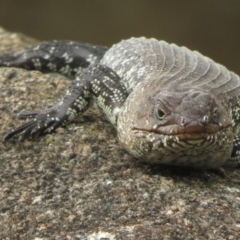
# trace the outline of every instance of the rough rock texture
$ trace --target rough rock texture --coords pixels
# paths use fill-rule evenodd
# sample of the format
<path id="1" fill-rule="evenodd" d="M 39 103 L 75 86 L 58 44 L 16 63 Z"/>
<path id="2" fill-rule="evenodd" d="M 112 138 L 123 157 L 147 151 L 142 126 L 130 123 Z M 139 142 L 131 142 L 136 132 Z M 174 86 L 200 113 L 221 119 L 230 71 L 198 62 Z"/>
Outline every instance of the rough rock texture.
<path id="1" fill-rule="evenodd" d="M 136 161 L 123 150 L 118 144 L 115 130 L 99 111 L 96 107 L 84 114 L 66 129 L 59 128 L 56 134 L 48 135 L 44 137 L 20 143 L 15 139 L 4 145 L 0 142 L 0 239 L 120 239 L 240 239 L 240 169 L 226 170 L 226 177 L 224 178 L 210 171 L 194 171 L 190 169 L 180 169 L 145 165 Z M 21 121 L 15 119 L 15 114 L 22 110 L 34 110 L 47 108 L 56 103 L 68 84 L 69 80 L 57 74 L 45 74 L 35 71 L 31 72 L 19 69 L 0 68 L 0 135 L 2 136 L 14 126 L 21 125 Z M 35 41 L 18 34 L 13 34 L 0 29 L 0 52 L 19 49 L 33 43 Z"/>

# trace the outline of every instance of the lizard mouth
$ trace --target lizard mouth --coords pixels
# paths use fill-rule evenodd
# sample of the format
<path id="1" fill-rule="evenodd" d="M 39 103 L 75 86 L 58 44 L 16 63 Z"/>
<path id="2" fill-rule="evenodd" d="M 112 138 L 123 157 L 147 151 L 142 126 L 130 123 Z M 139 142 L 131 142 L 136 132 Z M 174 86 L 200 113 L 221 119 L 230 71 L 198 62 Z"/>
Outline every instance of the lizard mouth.
<path id="1" fill-rule="evenodd" d="M 178 125 L 160 126 L 162 127 L 148 129 L 144 128 L 133 127 L 132 130 L 136 133 L 142 133 L 143 135 L 148 133 L 152 133 L 158 135 L 178 137 L 179 140 L 194 140 L 207 139 L 212 136 L 217 134 L 220 133 L 224 134 L 224 132 L 226 133 L 232 130 L 232 126 L 231 125 L 227 126 L 221 126 L 213 124 L 211 125 L 206 126 L 194 125 L 196 126 L 181 127 Z"/>

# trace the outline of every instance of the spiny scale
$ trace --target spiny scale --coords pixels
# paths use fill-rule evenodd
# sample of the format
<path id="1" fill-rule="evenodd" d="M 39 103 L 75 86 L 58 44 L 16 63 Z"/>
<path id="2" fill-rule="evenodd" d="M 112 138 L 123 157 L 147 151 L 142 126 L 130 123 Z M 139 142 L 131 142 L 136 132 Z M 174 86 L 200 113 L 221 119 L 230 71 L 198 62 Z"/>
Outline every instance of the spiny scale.
<path id="1" fill-rule="evenodd" d="M 133 155 L 148 161 L 148 154 L 154 151 L 156 160 L 160 163 L 181 165 L 182 161 L 163 159 L 158 156 L 159 152 L 170 152 L 183 151 L 183 158 L 187 166 L 216 167 L 223 164 L 228 160 L 227 164 L 236 166 L 240 165 L 240 148 L 239 139 L 240 125 L 239 121 L 240 109 L 239 105 L 240 85 L 239 76 L 229 71 L 221 65 L 195 51 L 191 51 L 186 48 L 153 39 L 147 39 L 142 37 L 125 40 L 109 48 L 87 44 L 67 41 L 57 41 L 45 42 L 21 52 L 0 56 L 0 66 L 25 68 L 30 70 L 35 69 L 45 72 L 57 72 L 74 78 L 64 96 L 56 105 L 49 109 L 37 112 L 24 112 L 19 114 L 19 118 L 33 118 L 29 122 L 11 131 L 5 135 L 4 142 L 20 133 L 20 141 L 35 135 L 49 133 L 62 125 L 66 125 L 78 115 L 84 112 L 91 104 L 93 100 L 102 108 L 108 118 L 117 129 L 120 142 Z M 154 100 L 155 92 L 166 93 L 175 93 L 175 96 L 187 93 L 195 92 L 206 93 L 216 101 L 228 114 L 227 118 L 231 118 L 232 126 L 227 126 L 225 130 L 208 136 L 198 141 L 185 141 L 173 134 L 173 129 L 171 125 L 165 126 L 164 135 L 159 134 L 161 124 L 157 122 L 151 126 L 152 122 L 156 122 L 155 106 L 159 101 Z M 207 142 L 212 146 L 220 143 L 219 136 L 221 135 L 232 153 L 230 159 L 214 160 L 213 165 L 203 156 L 204 161 L 199 164 L 194 156 L 197 150 L 201 157 L 201 146 L 203 146 L 202 154 L 206 154 Z M 199 113 L 201 121 L 207 128 L 209 123 L 219 121 L 214 119 L 214 110 L 208 110 L 203 116 Z M 138 126 L 134 125 L 133 120 L 136 116 L 149 131 L 135 133 Z M 186 121 L 190 116 L 180 116 L 180 122 L 174 122 L 184 129 Z M 152 109 L 148 115 L 142 110 L 146 104 L 142 99 L 151 102 L 150 108 Z M 181 114 L 181 108 L 187 107 L 179 103 L 178 110 Z M 167 110 L 174 103 L 168 102 L 169 106 L 165 106 Z M 211 104 L 205 103 L 204 107 L 208 109 Z M 192 150 L 193 160 L 187 159 L 188 153 L 190 159 Z M 226 137 L 234 134 L 233 139 Z M 222 129 L 221 122 L 217 126 Z M 228 121 L 223 119 L 223 125 Z M 142 106 L 138 105 L 143 101 Z M 228 132 L 225 137 L 224 132 Z M 153 137 L 151 132 L 155 132 Z"/>

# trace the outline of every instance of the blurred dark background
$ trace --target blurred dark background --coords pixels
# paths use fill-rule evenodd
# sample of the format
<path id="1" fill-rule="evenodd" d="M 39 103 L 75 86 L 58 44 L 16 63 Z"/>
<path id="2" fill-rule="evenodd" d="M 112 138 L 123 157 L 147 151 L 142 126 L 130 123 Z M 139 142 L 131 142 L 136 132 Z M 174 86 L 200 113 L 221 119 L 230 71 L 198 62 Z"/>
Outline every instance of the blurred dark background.
<path id="1" fill-rule="evenodd" d="M 198 0 L 192 1 L 170 0 L 166 1 L 156 0 L 130 0 L 126 1 L 100 0 L 87 0 L 83 1 L 75 0 L 43 0 L 39 1 L 21 0 L 17 0 L 0 1 L 0 25 L 4 28 L 11 31 L 21 32 L 32 37 L 42 40 L 63 39 L 69 39 L 78 41 L 89 42 L 109 46 L 121 40 L 134 36 L 140 36 L 153 37 L 189 47 L 202 53 L 223 64 L 240 75 L 240 0 L 222 1 L 215 0 L 207 1 Z"/>

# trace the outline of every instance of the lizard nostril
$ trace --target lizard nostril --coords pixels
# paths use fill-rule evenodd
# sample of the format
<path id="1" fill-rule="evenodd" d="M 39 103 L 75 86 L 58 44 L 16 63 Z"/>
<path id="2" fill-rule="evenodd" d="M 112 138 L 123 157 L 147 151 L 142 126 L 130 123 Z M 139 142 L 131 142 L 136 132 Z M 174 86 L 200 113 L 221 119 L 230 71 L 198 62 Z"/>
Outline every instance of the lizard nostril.
<path id="1" fill-rule="evenodd" d="M 201 123 L 204 125 L 207 125 L 209 121 L 209 118 L 206 114 L 202 119 Z"/>

